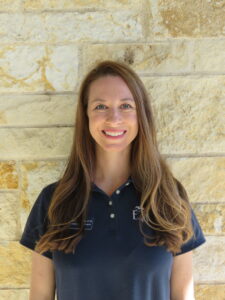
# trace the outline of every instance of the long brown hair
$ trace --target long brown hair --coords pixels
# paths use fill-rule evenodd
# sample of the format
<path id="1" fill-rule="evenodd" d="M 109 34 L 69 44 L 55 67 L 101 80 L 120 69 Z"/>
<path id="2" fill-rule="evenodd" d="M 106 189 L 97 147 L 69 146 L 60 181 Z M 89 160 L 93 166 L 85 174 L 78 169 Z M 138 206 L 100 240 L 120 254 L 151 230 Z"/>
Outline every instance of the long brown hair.
<path id="1" fill-rule="evenodd" d="M 140 196 L 141 215 L 139 219 L 139 228 L 144 237 L 144 241 L 147 246 L 159 246 L 163 245 L 174 254 L 178 253 L 182 244 L 192 237 L 193 231 L 191 220 L 191 208 L 187 193 L 182 185 L 173 175 L 165 160 L 158 150 L 155 125 L 149 96 L 139 76 L 126 64 L 119 62 L 107 60 L 96 64 L 88 73 L 82 81 L 79 93 L 75 119 L 75 127 L 71 151 L 63 174 L 58 181 L 52 196 L 47 215 L 48 221 L 47 229 L 38 242 L 35 249 L 40 253 L 47 251 L 60 250 L 66 253 L 74 252 L 78 243 L 85 234 L 84 226 L 90 195 L 95 165 L 95 142 L 89 132 L 87 110 L 90 84 L 98 78 L 109 75 L 119 76 L 124 80 L 131 92 L 136 104 L 138 123 L 138 133 L 132 144 L 130 156 L 131 163 L 131 175 L 134 185 Z M 146 235 L 142 227 L 143 223 L 154 230 L 154 237 Z M 70 222 L 77 222 L 80 226 L 76 233 L 70 231 Z"/>

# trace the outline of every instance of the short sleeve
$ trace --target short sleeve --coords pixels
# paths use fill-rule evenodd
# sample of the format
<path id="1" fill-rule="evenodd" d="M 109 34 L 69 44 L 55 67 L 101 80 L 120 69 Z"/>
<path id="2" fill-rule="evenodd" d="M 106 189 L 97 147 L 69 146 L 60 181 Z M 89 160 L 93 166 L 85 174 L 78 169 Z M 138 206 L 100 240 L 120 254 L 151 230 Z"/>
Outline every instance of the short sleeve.
<path id="1" fill-rule="evenodd" d="M 21 237 L 19 241 L 19 243 L 28 248 L 32 250 L 34 250 L 36 244 L 42 235 L 46 232 L 47 224 L 47 214 L 51 196 L 51 194 L 49 191 L 50 185 L 42 189 L 42 190 L 38 196 L 31 210 L 25 225 L 25 227 Z M 51 259 L 52 259 L 52 253 L 51 251 L 47 251 L 41 254 L 43 255 Z"/>
<path id="2" fill-rule="evenodd" d="M 194 212 L 192 206 L 191 209 L 191 215 L 192 223 L 194 234 L 188 241 L 181 246 L 181 251 L 178 253 L 174 255 L 176 256 L 185 253 L 194 249 L 206 242 L 206 240 L 200 225 Z"/>

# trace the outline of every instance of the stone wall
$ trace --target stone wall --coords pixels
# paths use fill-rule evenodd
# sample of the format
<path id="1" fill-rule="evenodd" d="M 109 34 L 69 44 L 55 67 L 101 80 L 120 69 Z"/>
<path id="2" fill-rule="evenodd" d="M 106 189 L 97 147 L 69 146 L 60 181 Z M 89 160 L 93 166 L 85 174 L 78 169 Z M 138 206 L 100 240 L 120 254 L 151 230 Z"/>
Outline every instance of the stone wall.
<path id="1" fill-rule="evenodd" d="M 109 1 L 85 0 L 6 0 L 0 2 L 0 143 L 0 299 L 15 300 L 28 300 L 30 269 L 30 251 L 18 243 L 31 207 L 40 191 L 44 186 L 56 180 L 63 170 L 71 146 L 76 99 L 80 81 L 90 66 L 98 60 L 110 58 L 125 62 L 135 69 L 144 82 L 152 99 L 152 104 L 156 120 L 159 146 L 161 151 L 167 158 L 176 177 L 184 184 L 208 242 L 194 250 L 194 271 L 196 300 L 225 300 L 225 206 L 224 191 L 225 143 L 224 139 L 225 83 L 225 0 L 186 1 L 182 0 L 113 0 Z"/>

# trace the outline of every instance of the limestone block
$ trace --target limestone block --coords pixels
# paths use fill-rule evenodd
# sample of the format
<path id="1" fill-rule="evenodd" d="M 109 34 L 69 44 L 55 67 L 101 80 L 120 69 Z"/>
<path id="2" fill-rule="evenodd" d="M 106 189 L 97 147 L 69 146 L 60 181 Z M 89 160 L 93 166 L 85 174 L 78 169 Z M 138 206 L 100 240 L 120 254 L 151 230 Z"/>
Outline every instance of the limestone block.
<path id="1" fill-rule="evenodd" d="M 225 284 L 216 285 L 212 284 L 209 285 L 196 285 L 195 288 L 195 296 L 197 300 L 224 300 L 225 298 Z"/>
<path id="2" fill-rule="evenodd" d="M 115 9 L 138 9 L 138 7 L 142 4 L 142 0 L 137 1 L 135 0 L 117 0 L 113 1 L 95 0 L 41 0 L 37 1 L 29 0 L 25 0 L 24 3 L 24 9 L 27 10 L 46 10 L 44 9 L 53 10 L 53 11 L 58 9 L 63 10 L 69 9 L 74 10 L 85 9 L 105 9 L 109 8 L 110 10 Z"/>
<path id="3" fill-rule="evenodd" d="M 154 30 L 156 38 L 167 37 L 223 37 L 225 34 L 225 21 L 224 14 L 225 12 L 224 1 L 198 1 L 190 0 L 192 1 L 178 0 L 172 1 L 162 0 L 157 1 L 151 1 L 153 8 L 153 17 L 155 21 L 155 26 Z"/>
<path id="4" fill-rule="evenodd" d="M 29 290 L 27 289 L 13 289 L 9 290 L 0 290 L 0 299 L 3 300 L 28 300 L 29 298 Z"/>
<path id="5" fill-rule="evenodd" d="M 110 59 L 123 62 L 131 66 L 134 70 L 140 74 L 146 74 L 158 72 L 169 73 L 173 72 L 187 71 L 189 68 L 189 49 L 188 44 L 184 41 L 176 41 L 172 43 L 163 42 L 164 43 L 138 44 L 97 44 L 91 45 L 84 49 L 84 54 L 83 59 L 85 67 L 85 72 L 93 66 L 96 63 L 104 59 Z"/>
<path id="6" fill-rule="evenodd" d="M 193 205 L 195 211 L 199 221 L 205 234 L 209 234 L 213 235 L 220 234 L 225 234 L 225 203 L 212 203 L 210 204 L 197 204 Z"/>
<path id="7" fill-rule="evenodd" d="M 9 125 L 11 126 L 24 125 L 32 126 L 57 125 L 61 125 L 65 124 L 73 126 L 75 121 L 76 104 L 77 96 L 73 94 L 69 95 L 7 95 L 1 95 L 0 110 L 0 127 Z"/>
<path id="8" fill-rule="evenodd" d="M 78 58 L 77 46 L 73 45 L 27 45 L 3 45 L 0 52 L 1 56 L 0 61 L 1 65 L 0 74 L 0 92 L 15 92 L 57 91 L 73 91 L 75 88 L 77 78 Z M 30 24 L 30 31 L 36 26 Z"/>
<path id="9" fill-rule="evenodd" d="M 120 10 L 113 13 L 107 12 L 68 12 L 64 13 L 60 12 L 50 13 L 52 12 L 46 12 L 34 14 L 27 13 L 15 13 L 12 18 L 12 14 L 2 13 L 0 22 L 1 30 L 1 42 L 22 42 L 26 41 L 26 43 L 35 42 L 46 42 L 50 43 L 65 42 L 101 41 L 139 41 L 143 40 L 142 15 L 137 11 Z M 62 59 L 60 53 L 62 50 L 55 55 L 55 59 Z M 69 58 L 70 64 L 72 61 L 71 56 Z"/>
<path id="10" fill-rule="evenodd" d="M 206 232 L 210 228 L 216 232 L 223 230 L 221 226 L 221 214 L 224 208 L 223 204 L 224 202 L 225 187 L 224 183 L 225 169 L 225 159 L 221 157 L 202 157 L 190 158 L 183 157 L 185 158 L 168 158 L 167 161 L 173 172 L 175 176 L 183 185 L 189 197 L 190 203 L 204 203 L 213 204 L 208 206 L 202 207 L 197 205 L 192 207 L 196 207 L 197 212 L 201 220 L 204 219 L 204 209 L 206 210 L 207 214 L 209 213 L 215 214 L 210 221 L 210 225 L 205 225 Z M 221 203 L 221 205 L 215 206 L 213 202 Z"/>
<path id="11" fill-rule="evenodd" d="M 206 0 L 201 2 L 202 8 L 201 6 L 200 17 L 200 26 L 201 36 L 206 37 L 224 37 L 225 35 L 225 19 L 224 17 L 225 13 L 225 9 L 224 0 L 208 1 L 207 2 Z M 193 1 L 194 6 L 196 2 Z"/>
<path id="12" fill-rule="evenodd" d="M 0 189 L 17 189 L 18 187 L 18 176 L 16 164 L 14 161 L 10 161 L 6 162 L 0 162 Z"/>
<path id="13" fill-rule="evenodd" d="M 194 250 L 193 262 L 194 270 L 194 279 L 197 284 L 201 283 L 202 284 L 206 284 L 209 282 L 215 283 L 224 284 L 225 280 L 225 258 L 224 254 L 225 244 L 225 236 L 206 236 L 206 242 L 202 245 Z"/>
<path id="14" fill-rule="evenodd" d="M 17 11 L 22 10 L 22 0 L 1 0 L 0 3 L 0 11 Z"/>
<path id="15" fill-rule="evenodd" d="M 192 51 L 193 58 L 192 56 L 193 64 L 193 70 L 199 72 L 225 72 L 225 42 L 224 40 L 212 39 L 207 39 L 203 40 L 197 40 L 193 42 L 193 53 Z"/>
<path id="16" fill-rule="evenodd" d="M 19 210 L 20 208 L 17 193 L 7 192 L 1 192 L 0 195 L 0 240 L 15 240 L 19 237 L 20 231 L 20 221 Z"/>
<path id="17" fill-rule="evenodd" d="M 63 173 L 65 166 L 65 161 L 28 161 L 21 163 L 20 167 L 21 181 L 21 193 L 20 198 L 21 208 L 20 212 L 21 222 L 21 234 L 23 230 L 29 213 L 35 201 L 43 188 L 49 184 L 53 182 L 58 180 Z"/>
<path id="18" fill-rule="evenodd" d="M 182 77 L 174 76 L 172 77 L 144 77 L 143 81 L 152 99 L 152 104 L 158 132 L 158 141 L 162 152 L 166 153 L 181 154 L 183 155 L 187 153 L 191 154 L 208 153 L 224 153 L 225 149 L 224 137 L 225 127 L 224 117 L 225 105 L 224 97 L 225 93 L 225 76 L 216 76 L 208 77 L 194 76 Z"/>
<path id="19" fill-rule="evenodd" d="M 31 252 L 33 251 L 21 245 L 17 242 L 1 242 L 0 245 L 1 269 L 0 267 L 0 288 L 7 288 L 7 289 L 20 287 L 21 288 L 28 288 L 30 280 L 31 260 Z"/>
<path id="20" fill-rule="evenodd" d="M 72 143 L 73 127 L 56 127 L 52 128 L 51 127 L 47 128 L 15 128 L 1 129 L 0 153 L 1 159 L 27 159 L 34 158 L 38 159 L 49 158 L 61 158 L 67 156 L 70 150 Z"/>
<path id="21" fill-rule="evenodd" d="M 152 7 L 152 13 L 154 21 L 154 26 L 153 30 L 156 39 L 160 39 L 166 37 L 198 37 L 200 34 L 200 24 L 199 15 L 201 8 L 201 3 L 199 2 L 179 0 L 172 1 L 160 0 L 156 1 L 150 0 Z"/>

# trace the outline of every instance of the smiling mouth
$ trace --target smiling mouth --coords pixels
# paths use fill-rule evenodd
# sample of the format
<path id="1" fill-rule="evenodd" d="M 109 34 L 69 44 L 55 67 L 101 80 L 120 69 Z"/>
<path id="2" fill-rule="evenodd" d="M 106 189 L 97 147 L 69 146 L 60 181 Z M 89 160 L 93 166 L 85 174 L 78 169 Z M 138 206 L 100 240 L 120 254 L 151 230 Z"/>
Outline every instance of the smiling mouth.
<path id="1" fill-rule="evenodd" d="M 126 129 L 125 131 L 116 131 L 118 132 L 114 131 L 103 131 L 105 130 L 101 131 L 107 136 L 116 137 L 124 135 L 126 133 Z"/>

